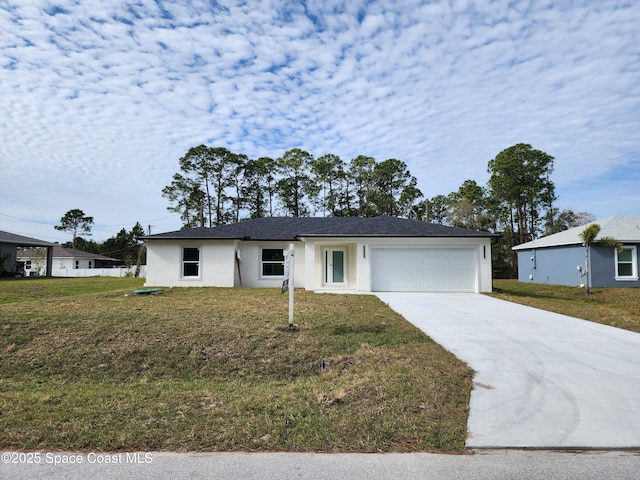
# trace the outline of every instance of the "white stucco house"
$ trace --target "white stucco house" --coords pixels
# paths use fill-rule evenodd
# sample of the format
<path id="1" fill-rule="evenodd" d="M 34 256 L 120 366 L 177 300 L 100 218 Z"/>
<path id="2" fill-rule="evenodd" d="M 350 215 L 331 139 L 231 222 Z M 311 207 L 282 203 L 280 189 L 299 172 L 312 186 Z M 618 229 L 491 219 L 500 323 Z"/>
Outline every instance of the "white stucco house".
<path id="1" fill-rule="evenodd" d="M 294 251 L 293 287 L 317 291 L 371 292 L 377 291 L 488 292 L 492 290 L 491 247 L 495 234 L 385 216 L 372 218 L 342 217 L 317 218 L 313 217 L 252 219 L 212 228 L 200 227 L 147 236 L 147 268 L 146 287 L 208 286 L 231 287 L 280 287 L 284 278 L 285 257 L 292 246 Z"/>
<path id="2" fill-rule="evenodd" d="M 123 264 L 122 260 L 80 250 L 71 248 L 66 248 L 59 245 L 54 245 L 51 252 L 53 276 L 56 276 L 56 270 L 98 269 L 107 268 L 112 268 Z M 44 274 L 43 264 L 46 257 L 46 252 L 38 248 L 32 248 L 17 251 L 17 264 L 22 268 L 27 276 Z"/>

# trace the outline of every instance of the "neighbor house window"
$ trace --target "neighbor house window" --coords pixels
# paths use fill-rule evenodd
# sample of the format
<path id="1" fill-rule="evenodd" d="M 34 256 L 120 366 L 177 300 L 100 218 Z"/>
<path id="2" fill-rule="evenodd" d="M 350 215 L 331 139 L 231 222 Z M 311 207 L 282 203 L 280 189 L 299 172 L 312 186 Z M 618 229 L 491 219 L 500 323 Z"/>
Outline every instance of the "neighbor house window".
<path id="1" fill-rule="evenodd" d="M 616 251 L 616 280 L 638 280 L 637 261 L 637 257 L 636 246 L 630 247 L 623 247 L 622 251 Z"/>
<path id="2" fill-rule="evenodd" d="M 200 247 L 182 247 L 182 278 L 192 278 L 200 276 Z"/>
<path id="3" fill-rule="evenodd" d="M 284 276 L 284 248 L 263 248 L 261 251 L 261 268 L 262 276 Z"/>

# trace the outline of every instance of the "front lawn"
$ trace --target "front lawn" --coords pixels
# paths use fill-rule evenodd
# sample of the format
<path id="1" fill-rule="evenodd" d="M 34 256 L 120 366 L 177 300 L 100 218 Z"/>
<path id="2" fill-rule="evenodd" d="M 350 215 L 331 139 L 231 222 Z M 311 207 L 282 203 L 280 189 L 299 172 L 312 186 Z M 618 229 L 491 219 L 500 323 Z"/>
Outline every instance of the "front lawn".
<path id="1" fill-rule="evenodd" d="M 140 278 L 94 277 L 70 278 L 49 277 L 45 278 L 36 278 L 24 277 L 22 278 L 0 278 L 0 305 L 7 303 L 24 302 L 36 300 L 44 300 L 48 298 L 72 296 L 93 293 L 106 292 L 121 289 L 129 289 L 133 290 L 141 288 L 145 280 Z"/>
<path id="2" fill-rule="evenodd" d="M 300 331 L 287 331 L 287 296 L 271 289 L 174 288 L 149 296 L 132 295 L 132 290 L 142 287 L 142 279 L 92 280 L 92 286 L 82 285 L 82 279 L 0 280 L 0 449 L 108 451 L 264 451 L 275 450 L 328 452 L 463 451 L 472 371 L 373 296 L 323 295 L 296 291 L 296 321 Z"/>
<path id="3" fill-rule="evenodd" d="M 586 295 L 583 288 L 553 285 L 526 283 L 515 280 L 494 280 L 494 286 L 496 290 L 492 295 L 497 298 L 600 323 L 640 333 L 640 288 L 591 288 L 591 295 Z"/>

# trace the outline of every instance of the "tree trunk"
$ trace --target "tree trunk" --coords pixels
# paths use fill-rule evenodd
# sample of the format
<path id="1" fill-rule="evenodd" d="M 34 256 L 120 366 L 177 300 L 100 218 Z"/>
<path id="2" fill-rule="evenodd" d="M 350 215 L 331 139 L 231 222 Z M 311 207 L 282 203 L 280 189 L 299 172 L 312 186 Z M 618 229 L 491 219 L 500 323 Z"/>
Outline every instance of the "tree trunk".
<path id="1" fill-rule="evenodd" d="M 517 215 L 519 235 L 519 244 L 526 243 L 526 233 L 525 216 L 524 207 L 519 204 L 518 207 Z"/>
<path id="2" fill-rule="evenodd" d="M 222 212 L 223 208 L 222 201 L 223 190 L 222 183 L 221 179 L 219 177 L 216 189 L 217 196 L 216 203 L 216 220 L 215 225 L 218 226 L 223 224 L 223 216 Z M 211 218 L 209 227 L 211 225 Z"/>
<path id="3" fill-rule="evenodd" d="M 515 222 L 513 214 L 514 206 L 510 204 L 510 223 L 511 227 L 509 243 L 510 250 L 509 254 L 510 256 L 512 272 L 510 276 L 517 271 L 517 265 L 516 254 L 512 249 L 515 245 Z"/>
<path id="4" fill-rule="evenodd" d="M 273 190 L 270 186 L 269 189 L 269 217 L 273 217 Z"/>
<path id="5" fill-rule="evenodd" d="M 585 247 L 585 283 L 584 281 L 585 288 L 585 292 L 588 296 L 590 294 L 589 279 L 589 248 L 590 248 L 587 244 Z"/>
<path id="6" fill-rule="evenodd" d="M 207 174 L 205 177 L 205 185 L 207 198 L 208 212 L 209 225 L 207 226 L 211 227 L 212 217 L 210 197 L 209 179 Z M 203 222 L 203 227 L 204 225 L 204 220 Z"/>

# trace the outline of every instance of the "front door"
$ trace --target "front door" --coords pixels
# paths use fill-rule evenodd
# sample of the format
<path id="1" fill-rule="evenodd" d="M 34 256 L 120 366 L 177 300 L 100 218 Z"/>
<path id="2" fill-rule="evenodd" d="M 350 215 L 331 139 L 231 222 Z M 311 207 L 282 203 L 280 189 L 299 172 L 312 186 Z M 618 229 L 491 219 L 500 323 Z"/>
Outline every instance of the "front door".
<path id="1" fill-rule="evenodd" d="M 334 247 L 324 249 L 324 272 L 323 284 L 326 286 L 346 286 L 347 280 L 347 274 L 346 269 L 347 265 L 346 258 L 346 248 Z"/>

